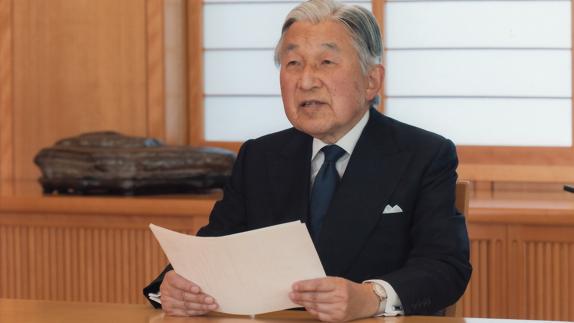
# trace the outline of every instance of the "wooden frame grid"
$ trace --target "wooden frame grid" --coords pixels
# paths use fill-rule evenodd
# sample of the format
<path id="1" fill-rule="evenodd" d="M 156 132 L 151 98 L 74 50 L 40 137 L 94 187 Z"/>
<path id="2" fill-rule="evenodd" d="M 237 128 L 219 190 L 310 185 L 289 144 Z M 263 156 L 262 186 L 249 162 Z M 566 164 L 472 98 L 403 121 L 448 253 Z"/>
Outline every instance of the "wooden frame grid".
<path id="1" fill-rule="evenodd" d="M 488 146 L 457 146 L 460 163 L 459 172 L 461 178 L 476 181 L 517 181 L 540 182 L 574 182 L 574 144 L 568 148 L 550 147 L 510 147 Z M 191 131 L 190 138 L 190 144 L 201 146 L 207 145 L 221 147 L 237 151 L 242 143 L 238 142 L 206 141 L 204 134 L 204 104 L 203 81 L 203 48 L 202 35 L 203 31 L 202 14 L 203 5 L 201 1 L 192 1 L 188 12 L 191 23 L 189 27 L 189 71 L 190 75 L 189 94 L 190 127 Z M 372 0 L 373 12 L 380 24 L 384 38 L 384 13 L 386 0 Z M 385 109 L 384 88 L 381 93 L 381 102 L 379 109 L 382 113 Z M 574 143 L 574 113 L 572 113 L 573 136 L 572 141 Z M 571 6 L 572 16 L 574 18 L 574 6 Z M 571 61 L 574 67 L 574 54 Z M 573 42 L 574 44 L 574 32 L 572 32 Z M 574 92 L 574 81 L 572 87 Z"/>

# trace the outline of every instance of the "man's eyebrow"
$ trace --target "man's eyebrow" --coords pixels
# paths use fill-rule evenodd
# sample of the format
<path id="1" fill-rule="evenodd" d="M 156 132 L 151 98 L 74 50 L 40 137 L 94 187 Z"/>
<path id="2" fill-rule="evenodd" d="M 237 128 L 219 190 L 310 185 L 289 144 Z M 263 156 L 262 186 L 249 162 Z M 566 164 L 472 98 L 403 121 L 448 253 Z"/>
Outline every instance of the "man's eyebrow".
<path id="1" fill-rule="evenodd" d="M 292 51 L 298 48 L 299 46 L 296 44 L 294 44 L 290 43 L 292 44 L 287 44 L 287 46 L 286 46 L 284 51 L 287 52 Z"/>
<path id="2" fill-rule="evenodd" d="M 325 43 L 321 44 L 321 47 L 338 52 L 340 51 L 340 50 L 339 46 L 335 43 Z"/>
<path id="3" fill-rule="evenodd" d="M 334 51 L 339 52 L 340 50 L 339 46 L 335 43 L 324 43 L 320 46 L 326 49 Z M 292 44 L 287 44 L 284 50 L 285 52 L 289 52 L 299 48 L 299 45 L 290 43 Z"/>

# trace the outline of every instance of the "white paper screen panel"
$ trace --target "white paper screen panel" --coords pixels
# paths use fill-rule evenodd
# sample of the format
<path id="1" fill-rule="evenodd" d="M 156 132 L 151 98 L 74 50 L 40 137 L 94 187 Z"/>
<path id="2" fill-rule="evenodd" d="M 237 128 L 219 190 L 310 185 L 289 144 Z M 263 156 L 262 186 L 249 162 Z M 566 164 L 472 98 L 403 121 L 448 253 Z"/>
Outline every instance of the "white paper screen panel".
<path id="1" fill-rule="evenodd" d="M 458 145 L 518 146 L 544 146 L 567 147 L 572 145 L 572 118 L 571 99 L 479 99 L 457 98 L 388 98 L 386 102 L 386 114 L 407 123 L 441 134 L 452 140 Z"/>
<path id="2" fill-rule="evenodd" d="M 571 1 L 566 0 L 560 1 L 444 1 L 388 2 L 386 6 L 385 22 L 386 26 L 386 47 L 391 48 L 424 48 L 435 47 L 442 48 L 446 47 L 465 48 L 471 47 L 552 48 L 571 48 L 570 15 Z"/>
<path id="3" fill-rule="evenodd" d="M 473 49 L 471 50 L 395 50 L 387 52 L 387 72 L 386 95 L 391 96 L 518 96 L 535 97 L 540 96 L 549 97 L 571 97 L 571 50 L 488 50 Z"/>
<path id="4" fill-rule="evenodd" d="M 282 24 L 288 12 L 301 1 L 261 1 L 257 2 L 249 1 L 213 1 L 204 3 L 204 48 L 208 49 L 253 48 L 273 48 L 279 39 Z M 351 2 L 363 6 L 370 10 L 371 6 L 370 1 Z"/>
<path id="5" fill-rule="evenodd" d="M 204 81 L 206 95 L 269 95 L 271 94 L 280 95 L 279 74 L 278 68 L 274 65 L 272 50 L 243 50 L 241 51 L 204 51 L 204 64 L 205 68 Z"/>
<path id="6" fill-rule="evenodd" d="M 280 36 L 281 25 L 288 12 L 301 1 L 245 0 L 205 0 L 203 8 L 204 76 L 205 139 L 209 141 L 242 141 L 284 129 L 291 126 L 285 116 L 280 96 L 279 73 L 273 62 L 273 50 Z M 371 10 L 371 1 L 344 1 L 362 6 Z"/>
<path id="7" fill-rule="evenodd" d="M 283 111 L 283 106 L 280 97 L 231 97 L 207 97 L 205 101 L 205 132 L 206 140 L 213 141 L 242 141 L 253 138 L 291 127 Z"/>
<path id="8" fill-rule="evenodd" d="M 452 139 L 459 145 L 500 146 L 535 146 L 572 147 L 572 80 L 571 1 L 503 1 L 450 1 L 388 0 L 385 7 L 386 57 L 385 110 L 387 114 L 400 120 L 436 132 Z"/>
<path id="9" fill-rule="evenodd" d="M 219 48 L 270 48 L 274 47 L 280 36 L 281 26 L 284 18 L 287 12 L 297 5 L 296 3 L 273 3 L 229 4 L 222 3 L 212 4 L 206 3 L 204 6 L 204 48 L 208 49 Z"/>

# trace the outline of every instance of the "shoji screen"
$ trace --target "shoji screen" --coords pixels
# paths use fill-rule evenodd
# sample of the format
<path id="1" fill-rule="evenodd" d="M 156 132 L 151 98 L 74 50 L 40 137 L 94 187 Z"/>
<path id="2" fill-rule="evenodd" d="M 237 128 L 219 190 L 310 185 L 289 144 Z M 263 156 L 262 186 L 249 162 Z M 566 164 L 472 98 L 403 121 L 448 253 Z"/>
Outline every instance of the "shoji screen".
<path id="1" fill-rule="evenodd" d="M 274 66 L 273 57 L 274 47 L 280 36 L 281 27 L 286 14 L 301 1 L 223 1 L 205 0 L 203 7 L 204 32 L 203 36 L 204 44 L 204 125 L 206 141 L 241 141 L 291 127 L 284 114 L 280 94 L 278 69 Z M 370 9 L 370 1 L 344 1 L 358 4 Z"/>
<path id="2" fill-rule="evenodd" d="M 460 145 L 499 146 L 572 147 L 572 100 L 571 1 L 469 1 L 465 0 L 447 1 L 408 1 L 390 0 L 385 5 L 386 76 L 385 91 L 385 110 L 387 114 L 398 119 L 447 136 Z"/>

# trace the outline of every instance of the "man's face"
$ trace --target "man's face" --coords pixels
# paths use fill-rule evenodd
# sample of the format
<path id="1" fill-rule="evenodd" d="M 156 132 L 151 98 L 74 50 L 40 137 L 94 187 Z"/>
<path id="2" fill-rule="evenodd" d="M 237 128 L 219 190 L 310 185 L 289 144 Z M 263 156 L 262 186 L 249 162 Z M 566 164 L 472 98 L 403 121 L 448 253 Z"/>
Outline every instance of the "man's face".
<path id="1" fill-rule="evenodd" d="M 327 143 L 334 143 L 350 130 L 360 119 L 368 108 L 370 102 L 377 94 L 381 86 L 382 78 L 382 66 L 375 66 L 366 75 L 362 72 L 357 52 L 353 45 L 352 39 L 343 25 L 334 21 L 326 21 L 316 24 L 305 22 L 295 22 L 285 34 L 280 50 L 280 80 L 283 103 L 287 117 L 294 127 Z"/>

